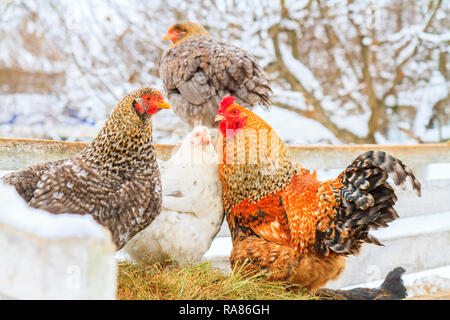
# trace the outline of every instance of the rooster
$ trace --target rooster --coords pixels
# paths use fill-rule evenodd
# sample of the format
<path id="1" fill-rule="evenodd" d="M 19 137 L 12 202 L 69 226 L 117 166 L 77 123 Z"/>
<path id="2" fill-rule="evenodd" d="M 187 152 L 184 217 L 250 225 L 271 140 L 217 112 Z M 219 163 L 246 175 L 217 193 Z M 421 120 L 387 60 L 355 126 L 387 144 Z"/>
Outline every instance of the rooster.
<path id="1" fill-rule="evenodd" d="M 217 169 L 217 155 L 211 143 L 211 138 L 207 128 L 203 126 L 198 126 L 186 137 L 178 150 L 168 161 L 160 162 L 163 195 L 162 208 L 161 212 L 149 226 L 140 232 L 125 245 L 124 249 L 134 260 L 142 262 L 162 262 L 166 260 L 171 260 L 181 264 L 197 263 L 209 248 L 214 238 L 220 229 L 224 215 L 222 201 L 221 183 Z"/>
<path id="2" fill-rule="evenodd" d="M 148 226 L 159 213 L 161 206 L 161 180 L 154 147 L 152 143 L 152 115 L 162 109 L 170 108 L 169 104 L 165 102 L 160 92 L 151 88 L 144 88 L 135 91 L 124 97 L 115 108 L 99 133 L 81 152 L 71 158 L 38 164 L 25 168 L 2 177 L 4 183 L 12 185 L 31 207 L 42 209 L 54 214 L 70 213 L 77 214 L 90 214 L 98 222 L 110 230 L 115 244 L 118 250 L 138 232 Z"/>
<path id="3" fill-rule="evenodd" d="M 174 112 L 179 118 L 191 127 L 201 124 L 210 127 L 217 127 L 214 119 L 217 112 L 217 107 L 220 101 L 224 96 L 231 95 L 235 96 L 240 104 L 248 108 L 259 104 L 269 107 L 270 81 L 268 77 L 251 54 L 229 43 L 214 38 L 199 24 L 191 22 L 182 22 L 171 26 L 162 40 L 172 40 L 172 45 L 164 52 L 160 62 L 159 72 L 166 92 Z"/>
<path id="4" fill-rule="evenodd" d="M 402 185 L 409 176 L 413 188 L 420 197 L 421 186 L 411 170 L 399 160 L 381 151 L 369 151 L 356 158 L 336 179 L 320 182 L 307 170 L 292 160 L 285 145 L 270 126 L 255 114 L 234 102 L 234 97 L 226 97 L 220 104 L 216 118 L 220 123 L 217 143 L 220 160 L 219 171 L 223 187 L 224 210 L 232 238 L 233 247 L 230 258 L 232 266 L 240 266 L 247 271 L 269 271 L 268 279 L 294 282 L 314 291 L 324 286 L 329 280 L 337 279 L 344 269 L 346 256 L 357 253 L 364 242 L 380 245 L 378 241 L 368 230 L 382 228 L 398 217 L 394 207 L 397 197 L 387 180 L 390 175 L 396 185 Z"/>

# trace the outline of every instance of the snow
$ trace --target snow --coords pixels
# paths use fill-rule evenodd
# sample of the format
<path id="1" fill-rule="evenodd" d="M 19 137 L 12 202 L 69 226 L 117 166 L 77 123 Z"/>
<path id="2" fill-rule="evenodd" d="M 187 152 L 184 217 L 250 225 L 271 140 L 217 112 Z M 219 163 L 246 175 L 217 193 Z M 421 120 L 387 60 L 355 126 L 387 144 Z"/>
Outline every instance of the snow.
<path id="1" fill-rule="evenodd" d="M 311 72 L 302 62 L 298 60 L 293 57 L 288 46 L 281 44 L 280 49 L 284 61 L 286 65 L 290 66 L 290 71 L 294 74 L 298 81 L 309 91 L 318 91 L 319 94 L 321 94 L 321 87 L 319 82 L 314 76 Z"/>
<path id="2" fill-rule="evenodd" d="M 422 235 L 432 233 L 446 232 L 450 231 L 450 212 L 444 212 L 446 213 L 428 214 L 414 217 L 404 218 L 400 218 L 390 223 L 387 228 L 371 231 L 370 233 L 382 242 L 388 240 L 400 238 L 405 238 L 411 236 Z"/>
<path id="3" fill-rule="evenodd" d="M 259 107 L 255 107 L 253 111 L 276 130 L 277 133 L 285 143 L 295 145 L 303 145 L 315 143 L 318 144 L 340 144 L 340 141 L 319 123 L 313 120 L 305 118 L 283 109 L 273 108 L 267 111 Z"/>
<path id="4" fill-rule="evenodd" d="M 75 237 L 79 238 L 84 237 L 91 237 L 97 239 L 105 239 L 110 234 L 89 215 L 64 214 L 54 215 L 47 212 L 29 207 L 17 193 L 14 188 L 0 183 L 0 203 L 2 203 L 0 210 L 0 223 L 11 226 L 20 230 L 31 233 L 43 238 L 51 239 L 68 238 Z"/>
<path id="5" fill-rule="evenodd" d="M 450 31 L 440 34 L 433 34 L 424 32 L 420 32 L 418 35 L 420 39 L 428 41 L 433 42 L 439 43 L 445 41 L 450 41 Z"/>
<path id="6" fill-rule="evenodd" d="M 122 250 L 117 251 L 114 256 L 116 261 L 119 262 L 130 262 L 134 260 L 131 257 L 125 250 L 121 249 Z"/>
<path id="7" fill-rule="evenodd" d="M 10 172 L 12 171 L 10 170 L 0 170 L 0 177 L 1 177 Z"/>
<path id="8" fill-rule="evenodd" d="M 229 257 L 231 253 L 232 247 L 232 242 L 230 237 L 217 237 L 219 238 L 215 238 L 210 247 L 209 250 L 205 253 L 204 258 L 210 260 L 217 258 Z"/>
<path id="9" fill-rule="evenodd" d="M 448 163 L 435 163 L 428 165 L 427 170 L 427 179 L 430 180 L 450 180 L 450 162 L 446 162 Z"/>

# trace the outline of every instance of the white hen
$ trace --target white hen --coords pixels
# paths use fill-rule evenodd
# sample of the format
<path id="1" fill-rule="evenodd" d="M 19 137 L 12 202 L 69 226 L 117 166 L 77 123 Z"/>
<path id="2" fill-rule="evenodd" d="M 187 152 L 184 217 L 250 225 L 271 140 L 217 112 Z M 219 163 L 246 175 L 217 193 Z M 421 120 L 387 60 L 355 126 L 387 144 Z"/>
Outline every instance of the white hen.
<path id="1" fill-rule="evenodd" d="M 123 249 L 135 260 L 141 262 L 161 262 L 167 260 L 173 260 L 180 264 L 188 264 L 198 262 L 209 248 L 223 221 L 224 214 L 222 200 L 222 189 L 217 168 L 217 155 L 211 142 L 211 138 L 207 128 L 203 126 L 198 126 L 186 137 L 178 151 L 167 161 L 159 162 L 161 174 L 163 193 L 162 209 L 151 225 L 134 236 Z"/>

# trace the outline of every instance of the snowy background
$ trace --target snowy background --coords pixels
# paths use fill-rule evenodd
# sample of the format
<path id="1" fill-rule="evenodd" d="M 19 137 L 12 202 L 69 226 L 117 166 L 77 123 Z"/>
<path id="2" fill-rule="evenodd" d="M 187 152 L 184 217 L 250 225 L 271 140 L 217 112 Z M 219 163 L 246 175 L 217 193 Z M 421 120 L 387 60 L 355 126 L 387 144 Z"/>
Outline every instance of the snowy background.
<path id="1" fill-rule="evenodd" d="M 78 1 L 52 0 L 0 0 L 0 136 L 89 141 L 97 132 L 116 103 L 129 92 L 142 86 L 162 87 L 158 75 L 158 64 L 161 54 L 170 44 L 160 40 L 172 23 L 188 19 L 202 23 L 214 36 L 231 42 L 253 53 L 271 77 L 274 90 L 273 107 L 268 113 L 258 106 L 254 110 L 271 124 L 288 144 L 387 143 L 445 142 L 450 136 L 449 52 L 450 44 L 450 1 L 411 1 L 396 0 L 384 1 L 359 0 L 307 1 L 286 0 L 264 1 L 248 0 L 210 1 L 154 0 L 144 1 L 82 0 Z M 158 113 L 153 125 L 156 143 L 178 143 L 187 132 L 173 113 L 165 111 Z"/>

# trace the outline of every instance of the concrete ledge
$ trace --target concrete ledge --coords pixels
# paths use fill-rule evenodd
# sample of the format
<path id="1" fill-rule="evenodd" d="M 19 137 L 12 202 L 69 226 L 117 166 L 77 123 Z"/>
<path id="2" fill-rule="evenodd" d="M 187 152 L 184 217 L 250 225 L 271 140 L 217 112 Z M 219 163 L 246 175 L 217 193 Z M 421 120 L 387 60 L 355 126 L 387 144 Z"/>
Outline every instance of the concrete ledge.
<path id="1" fill-rule="evenodd" d="M 326 170 L 338 168 L 344 168 L 361 153 L 371 150 L 383 150 L 404 161 L 419 177 L 422 167 L 430 163 L 441 162 L 450 162 L 450 143 L 435 143 L 433 144 L 399 145 L 343 145 L 333 146 L 329 145 L 307 146 L 287 146 L 293 159 L 306 168 L 313 170 L 321 169 Z M 0 169 L 5 170 L 15 170 L 33 164 L 41 162 L 60 159 L 69 157 L 77 153 L 87 145 L 87 143 L 32 139 L 6 138 L 0 138 Z M 166 161 L 177 148 L 177 145 L 155 145 L 158 158 Z"/>
<path id="2" fill-rule="evenodd" d="M 58 160 L 67 158 L 76 154 L 86 147 L 88 143 L 80 142 L 70 142 L 49 140 L 33 139 L 21 139 L 17 138 L 13 139 L 5 138 L 0 138 L 0 169 L 5 170 L 16 170 L 31 165 L 48 161 Z M 155 145 L 158 159 L 166 160 L 169 159 L 171 155 L 179 146 L 174 145 Z"/>
<path id="3" fill-rule="evenodd" d="M 422 187 L 422 194 L 420 198 L 411 190 L 411 186 L 408 184 L 406 191 L 395 186 L 396 193 L 398 197 L 398 201 L 395 206 L 400 218 L 406 218 L 423 215 L 429 215 L 450 211 L 450 201 L 446 201 L 450 192 L 450 180 L 424 180 L 420 180 Z"/>
<path id="4" fill-rule="evenodd" d="M 53 215 L 27 207 L 25 203 L 19 203 L 19 197 L 12 188 L 0 185 L 0 237 L 0 297 L 4 299 L 115 299 L 116 291 L 116 262 L 114 258 L 115 248 L 109 231 L 95 222 L 90 216 L 68 215 Z"/>

